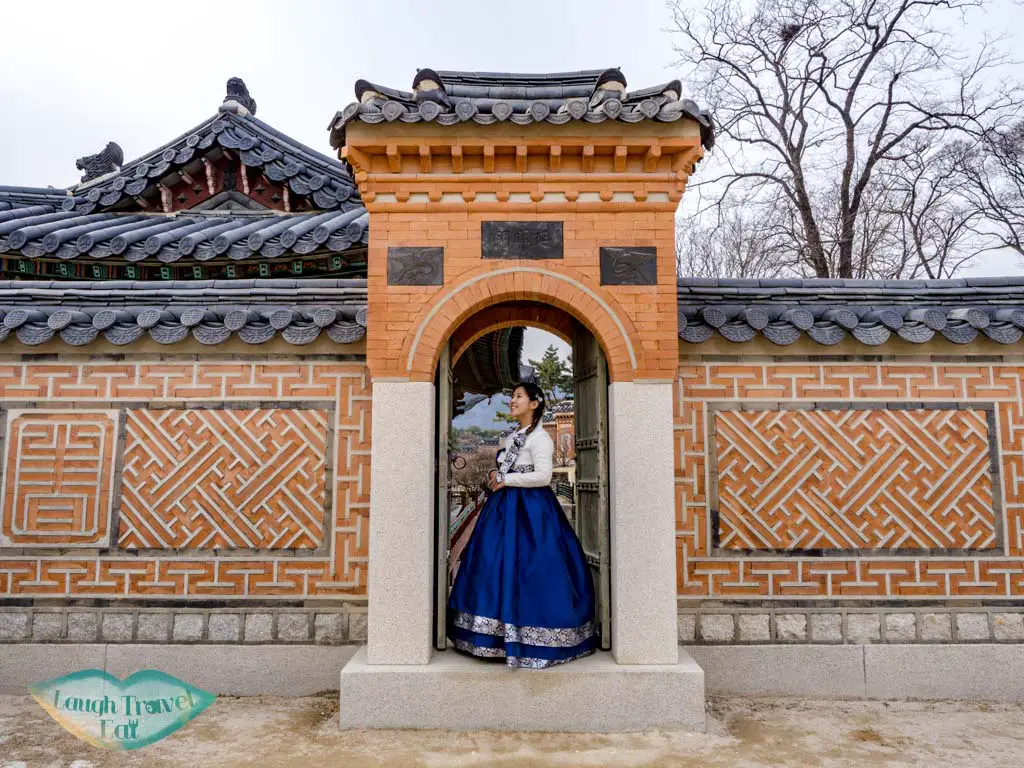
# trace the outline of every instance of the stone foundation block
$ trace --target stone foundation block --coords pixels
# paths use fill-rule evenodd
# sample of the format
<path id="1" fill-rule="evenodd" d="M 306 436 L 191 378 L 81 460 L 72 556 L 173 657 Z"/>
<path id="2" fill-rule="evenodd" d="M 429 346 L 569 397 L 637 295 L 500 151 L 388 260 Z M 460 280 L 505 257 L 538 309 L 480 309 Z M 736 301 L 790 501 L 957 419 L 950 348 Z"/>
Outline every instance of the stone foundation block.
<path id="1" fill-rule="evenodd" d="M 780 642 L 804 642 L 807 638 L 807 618 L 805 614 L 778 614 L 776 617 L 776 639 Z"/>
<path id="2" fill-rule="evenodd" d="M 847 614 L 847 642 L 857 644 L 866 644 L 879 642 L 881 638 L 880 623 L 880 616 L 876 614 Z"/>
<path id="3" fill-rule="evenodd" d="M 735 630 L 733 616 L 729 614 L 702 614 L 700 618 L 700 632 L 701 640 L 708 642 L 724 642 L 729 643 L 733 642 Z"/>
<path id="4" fill-rule="evenodd" d="M 101 623 L 101 639 L 105 642 L 128 642 L 132 640 L 133 626 L 133 615 L 124 613 L 103 613 Z"/>
<path id="5" fill-rule="evenodd" d="M 886 643 L 903 643 L 914 642 L 916 639 L 916 618 L 914 614 L 910 613 L 885 614 Z"/>
<path id="6" fill-rule="evenodd" d="M 203 616 L 200 614 L 175 614 L 173 624 L 173 632 L 172 637 L 175 642 L 196 642 L 202 639 L 203 627 Z"/>
<path id="7" fill-rule="evenodd" d="M 1015 641 L 1024 640 L 1024 614 L 1018 613 L 993 613 L 992 620 L 993 635 L 996 640 L 1006 640 Z"/>
<path id="8" fill-rule="evenodd" d="M 33 615 L 32 628 L 32 642 L 53 642 L 61 639 L 63 627 L 64 617 L 63 613 L 40 613 L 38 612 Z"/>
<path id="9" fill-rule="evenodd" d="M 88 613 L 72 612 L 67 615 L 67 640 L 77 642 L 92 643 L 97 641 L 100 621 L 100 616 L 96 613 Z"/>
<path id="10" fill-rule="evenodd" d="M 29 639 L 30 613 L 9 613 L 5 612 L 0 614 L 0 640 L 15 641 Z"/>
<path id="11" fill-rule="evenodd" d="M 168 641 L 170 629 L 171 614 L 151 613 L 140 613 L 138 617 L 137 632 L 137 640 L 143 642 L 159 642 L 164 643 Z"/>
<path id="12" fill-rule="evenodd" d="M 956 620 L 957 636 L 960 641 L 985 641 L 990 639 L 989 634 L 989 627 L 987 614 L 981 613 L 961 613 L 956 615 Z"/>
<path id="13" fill-rule="evenodd" d="M 925 613 L 921 615 L 921 638 L 923 641 L 944 642 L 950 642 L 952 639 L 951 619 L 950 614 L 942 613 Z"/>
<path id="14" fill-rule="evenodd" d="M 237 614 L 210 614 L 208 621 L 208 640 L 215 642 L 238 642 L 241 638 L 241 617 Z"/>
<path id="15" fill-rule="evenodd" d="M 696 616 L 693 614 L 680 614 L 678 617 L 678 630 L 680 642 L 691 643 L 695 641 L 696 637 Z"/>
<path id="16" fill-rule="evenodd" d="M 244 638 L 246 643 L 270 642 L 273 638 L 272 632 L 273 618 L 272 614 L 248 614 L 245 619 L 245 634 Z"/>
<path id="17" fill-rule="evenodd" d="M 834 643 L 842 642 L 843 638 L 842 631 L 842 617 L 838 614 L 812 614 L 811 619 L 811 640 L 814 642 L 829 643 L 836 642 Z"/>
<path id="18" fill-rule="evenodd" d="M 739 640 L 742 642 L 768 642 L 770 639 L 770 619 L 769 614 L 739 614 L 738 621 Z"/>
<path id="19" fill-rule="evenodd" d="M 314 640 L 316 644 L 325 645 L 333 645 L 342 643 L 344 640 L 344 614 L 338 613 L 332 613 L 330 614 L 317 614 L 314 619 Z"/>
<path id="20" fill-rule="evenodd" d="M 278 615 L 277 631 L 277 639 L 286 642 L 306 642 L 309 638 L 309 614 L 303 613 L 291 614 L 293 613 L 284 613 Z"/>

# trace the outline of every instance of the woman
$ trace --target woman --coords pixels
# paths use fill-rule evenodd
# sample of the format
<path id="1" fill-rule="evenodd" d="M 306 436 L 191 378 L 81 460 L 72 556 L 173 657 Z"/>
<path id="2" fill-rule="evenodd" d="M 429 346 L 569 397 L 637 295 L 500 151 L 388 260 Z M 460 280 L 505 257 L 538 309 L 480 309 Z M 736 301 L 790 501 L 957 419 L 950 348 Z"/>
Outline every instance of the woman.
<path id="1" fill-rule="evenodd" d="M 509 667 L 544 668 L 595 653 L 598 637 L 594 621 L 595 593 L 592 577 L 579 541 L 549 485 L 552 475 L 553 441 L 540 425 L 544 410 L 544 394 L 536 384 L 529 382 L 514 386 L 509 413 L 520 422 L 520 428 L 506 438 L 504 447 L 497 455 L 498 468 L 491 471 L 490 492 L 464 552 L 448 601 L 447 628 L 457 651 L 484 658 L 504 659 Z"/>

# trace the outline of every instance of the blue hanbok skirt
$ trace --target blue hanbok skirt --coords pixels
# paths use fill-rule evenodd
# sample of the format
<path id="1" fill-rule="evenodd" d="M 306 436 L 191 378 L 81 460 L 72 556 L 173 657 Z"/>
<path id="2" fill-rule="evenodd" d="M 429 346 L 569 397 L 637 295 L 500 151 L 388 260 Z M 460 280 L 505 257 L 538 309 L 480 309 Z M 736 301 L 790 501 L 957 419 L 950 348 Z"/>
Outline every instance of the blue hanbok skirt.
<path id="1" fill-rule="evenodd" d="M 582 546 L 551 488 L 545 487 L 504 487 L 488 496 L 464 550 L 447 604 L 447 631 L 457 651 L 484 658 L 503 660 L 510 667 L 544 668 L 594 653 L 599 641 L 594 613 L 596 601 L 593 578 L 585 560 Z"/>

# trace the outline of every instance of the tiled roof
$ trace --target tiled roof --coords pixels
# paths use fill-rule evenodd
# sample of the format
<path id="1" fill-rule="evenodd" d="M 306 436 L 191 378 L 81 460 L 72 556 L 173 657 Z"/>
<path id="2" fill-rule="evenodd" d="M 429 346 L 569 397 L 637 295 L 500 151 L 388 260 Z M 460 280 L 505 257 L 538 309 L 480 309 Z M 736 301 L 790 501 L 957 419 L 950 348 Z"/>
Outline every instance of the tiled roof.
<path id="1" fill-rule="evenodd" d="M 355 85 L 356 100 L 337 113 L 330 126 L 332 146 L 339 147 L 344 143 L 344 127 L 354 119 L 369 123 L 392 122 L 433 122 L 448 126 L 470 121 L 483 125 L 505 122 L 522 125 L 538 122 L 562 124 L 575 120 L 595 123 L 610 120 L 631 123 L 646 120 L 673 122 L 685 117 L 700 122 L 703 146 L 710 148 L 715 140 L 711 116 L 693 101 L 681 98 L 682 86 L 678 80 L 630 92 L 625 91 L 626 81 L 620 70 L 613 68 L 553 74 L 528 74 L 419 70 L 413 82 L 413 91 L 403 91 L 360 80 Z"/>
<path id="2" fill-rule="evenodd" d="M 299 345 L 311 343 L 323 332 L 334 342 L 345 344 L 360 340 L 366 333 L 366 284 L 364 280 L 270 280 L 133 282 L 127 281 L 68 282 L 48 281 L 0 281 L 0 342 L 12 333 L 25 345 L 38 345 L 56 336 L 73 347 L 88 344 L 101 336 L 111 344 L 126 345 L 146 336 L 162 344 L 172 344 L 191 336 L 203 344 L 216 345 L 236 336 L 248 344 L 261 344 L 280 334 L 288 343 Z"/>
<path id="3" fill-rule="evenodd" d="M 849 336 L 867 345 L 880 345 L 893 336 L 921 344 L 938 335 L 956 343 L 969 343 L 982 335 L 1003 344 L 1016 343 L 1024 334 L 1024 277 L 926 280 L 750 279 L 684 279 L 678 280 L 679 336 L 696 345 L 717 334 L 733 342 L 747 342 L 759 334 L 778 345 L 792 344 L 804 335 L 821 345 L 834 345 Z"/>
<path id="4" fill-rule="evenodd" d="M 45 206 L 49 210 L 59 210 L 63 202 L 69 195 L 65 189 L 10 186 L 0 186 L 0 213 L 18 208 Z"/>
<path id="5" fill-rule="evenodd" d="M 125 199 L 139 195 L 163 177 L 195 160 L 206 149 L 215 145 L 234 151 L 247 167 L 258 168 L 272 181 L 286 183 L 293 194 L 310 195 L 315 205 L 322 209 L 354 208 L 361 205 L 355 185 L 343 164 L 312 149 L 277 131 L 251 115 L 222 111 L 171 142 L 126 164 L 117 171 L 71 188 L 71 198 L 64 201 L 64 208 L 82 214 L 90 213 L 98 208 L 110 208 Z"/>
<path id="6" fill-rule="evenodd" d="M 87 257 L 93 260 L 112 257 L 119 261 L 173 263 L 185 258 L 201 262 L 218 257 L 239 260 L 250 258 L 275 258 L 319 252 L 341 252 L 355 245 L 365 245 L 368 239 L 369 213 L 361 206 L 288 215 L 271 211 L 184 211 L 174 214 L 157 214 L 63 211 L 48 202 L 0 211 L 0 254 L 18 253 L 29 259 L 45 257 L 66 260 Z"/>

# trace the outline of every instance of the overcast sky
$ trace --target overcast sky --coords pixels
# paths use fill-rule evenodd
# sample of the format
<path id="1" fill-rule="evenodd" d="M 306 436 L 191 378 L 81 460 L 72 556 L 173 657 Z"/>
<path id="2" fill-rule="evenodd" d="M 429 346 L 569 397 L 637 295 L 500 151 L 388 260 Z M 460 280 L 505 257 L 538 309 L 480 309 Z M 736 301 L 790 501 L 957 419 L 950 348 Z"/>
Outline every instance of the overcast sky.
<path id="1" fill-rule="evenodd" d="M 326 128 L 335 112 L 354 100 L 353 85 L 358 77 L 408 90 L 417 67 L 495 71 L 548 72 L 619 66 L 633 89 L 677 78 L 665 0 L 518 0 L 514 3 L 454 0 L 430 3 L 394 0 L 265 2 L 261 0 L 175 0 L 169 3 L 32 1 L 3 3 L 0 48 L 0 185 L 67 186 L 79 180 L 74 159 L 100 151 L 112 139 L 123 147 L 127 161 L 182 134 L 214 113 L 223 99 L 226 79 L 243 77 L 258 105 L 258 117 L 314 148 L 332 155 Z M 991 259 L 970 271 L 977 275 L 1020 271 L 1013 259 Z M 549 339 L 530 333 L 524 357 L 538 357 Z M 1006 13 L 1004 28 L 1015 29 L 1014 14 Z M 700 102 L 700 94 L 689 93 L 684 79 L 684 94 Z"/>

